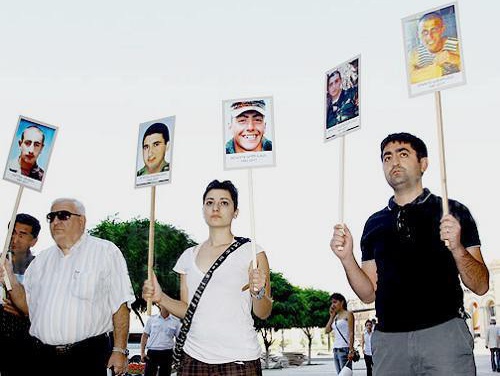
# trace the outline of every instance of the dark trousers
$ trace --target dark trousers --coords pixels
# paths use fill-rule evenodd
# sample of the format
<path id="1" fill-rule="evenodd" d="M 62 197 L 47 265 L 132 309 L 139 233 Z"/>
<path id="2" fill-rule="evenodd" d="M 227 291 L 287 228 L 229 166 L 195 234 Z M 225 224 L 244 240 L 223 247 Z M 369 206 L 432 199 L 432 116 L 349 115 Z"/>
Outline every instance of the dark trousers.
<path id="1" fill-rule="evenodd" d="M 500 349 L 498 348 L 490 348 L 491 359 L 491 363 L 492 371 L 495 372 L 500 371 Z"/>
<path id="2" fill-rule="evenodd" d="M 172 367 L 173 349 L 167 349 L 165 350 L 147 350 L 147 356 L 144 376 L 156 376 L 159 367 L 158 376 L 170 376 Z"/>
<path id="3" fill-rule="evenodd" d="M 364 359 L 366 366 L 367 372 L 367 376 L 372 376 L 373 360 L 372 356 L 364 354 Z"/>
<path id="4" fill-rule="evenodd" d="M 52 376 L 65 376 L 69 375 L 76 376 L 107 376 L 107 365 L 111 352 L 109 337 L 104 334 L 70 345 L 65 348 L 43 344 L 39 340 L 35 348 L 38 369 L 41 374 L 49 374 Z M 44 371 L 43 367 L 48 367 Z"/>
<path id="5" fill-rule="evenodd" d="M 26 376 L 35 375 L 35 371 L 37 368 L 35 364 L 34 357 L 35 355 L 33 347 L 34 343 L 34 339 L 30 337 L 11 338 L 0 336 L 0 372 L 1 376 Z M 22 358 L 22 362 L 18 360 Z"/>

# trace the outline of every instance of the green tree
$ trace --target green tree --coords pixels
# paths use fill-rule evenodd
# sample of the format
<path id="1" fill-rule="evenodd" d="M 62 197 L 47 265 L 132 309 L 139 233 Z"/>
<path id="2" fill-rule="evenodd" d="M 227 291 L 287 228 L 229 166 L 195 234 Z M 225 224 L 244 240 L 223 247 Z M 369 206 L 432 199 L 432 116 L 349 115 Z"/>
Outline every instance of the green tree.
<path id="1" fill-rule="evenodd" d="M 271 314 L 265 321 L 255 317 L 255 326 L 261 335 L 264 343 L 266 353 L 265 364 L 265 368 L 269 368 L 269 359 L 270 347 L 274 342 L 273 333 L 281 329 L 287 329 L 298 326 L 299 321 L 298 316 L 302 314 L 306 308 L 302 298 L 298 293 L 298 289 L 291 284 L 281 273 L 271 272 L 270 278 L 271 280 L 271 287 L 273 302 L 273 308 Z"/>
<path id="2" fill-rule="evenodd" d="M 141 298 L 143 281 L 147 278 L 148 243 L 149 229 L 149 220 L 135 218 L 128 221 L 121 221 L 114 217 L 109 217 L 89 230 L 90 234 L 100 238 L 109 240 L 118 246 L 125 257 L 136 300 L 131 307 L 140 319 L 139 312 L 144 312 L 147 303 Z M 159 282 L 165 292 L 175 298 L 179 299 L 179 277 L 172 269 L 181 253 L 186 249 L 196 244 L 184 231 L 167 224 L 155 222 L 155 256 L 154 269 Z"/>
<path id="3" fill-rule="evenodd" d="M 329 312 L 330 304 L 330 294 L 325 291 L 308 288 L 306 289 L 301 289 L 299 293 L 301 296 L 306 306 L 305 313 L 307 314 L 300 315 L 300 322 L 297 326 L 301 328 L 308 340 L 308 365 L 311 364 L 311 351 L 313 336 L 313 329 L 316 327 L 324 327 L 328 321 L 330 316 Z"/>

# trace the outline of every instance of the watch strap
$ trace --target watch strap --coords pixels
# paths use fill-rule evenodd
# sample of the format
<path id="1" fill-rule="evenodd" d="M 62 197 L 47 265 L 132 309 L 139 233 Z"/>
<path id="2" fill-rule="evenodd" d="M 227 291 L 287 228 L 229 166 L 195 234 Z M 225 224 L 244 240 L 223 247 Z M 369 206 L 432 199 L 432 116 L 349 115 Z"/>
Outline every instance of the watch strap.
<path id="1" fill-rule="evenodd" d="M 125 349 L 117 347 L 113 347 L 112 352 L 117 352 L 121 353 L 126 356 L 130 355 L 129 354 L 129 351 L 126 347 Z"/>

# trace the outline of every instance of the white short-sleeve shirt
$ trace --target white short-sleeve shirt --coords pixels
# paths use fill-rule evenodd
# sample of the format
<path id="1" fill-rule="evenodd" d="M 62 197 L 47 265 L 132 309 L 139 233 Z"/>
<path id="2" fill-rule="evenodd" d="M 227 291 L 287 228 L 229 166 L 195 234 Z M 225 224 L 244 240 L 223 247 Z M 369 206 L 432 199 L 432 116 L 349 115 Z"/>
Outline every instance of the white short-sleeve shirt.
<path id="1" fill-rule="evenodd" d="M 55 245 L 41 252 L 32 262 L 26 271 L 24 283 L 31 322 L 30 334 L 46 344 L 55 345 L 69 344 L 108 332 L 113 331 L 112 316 L 123 303 L 131 304 L 135 300 L 125 260 L 120 250 L 112 242 L 84 234 L 66 255 Z"/>
<path id="2" fill-rule="evenodd" d="M 242 292 L 242 287 L 248 284 L 248 272 L 252 257 L 252 247 L 249 241 L 230 254 L 214 273 L 199 302 L 183 350 L 190 356 L 200 361 L 211 364 L 217 364 L 238 361 L 246 361 L 259 359 L 261 352 L 251 313 L 252 303 L 249 288 Z M 185 275 L 188 289 L 188 297 L 190 302 L 205 273 L 200 270 L 195 262 L 200 247 L 196 246 L 188 249 L 182 254 L 174 267 L 174 271 Z M 257 253 L 264 251 L 257 246 Z"/>
<path id="3" fill-rule="evenodd" d="M 146 349 L 151 350 L 161 350 L 172 349 L 175 344 L 175 339 L 179 332 L 181 324 L 179 319 L 171 314 L 165 318 L 160 313 L 149 318 L 144 329 L 144 333 L 148 334 L 148 339 L 146 345 Z"/>

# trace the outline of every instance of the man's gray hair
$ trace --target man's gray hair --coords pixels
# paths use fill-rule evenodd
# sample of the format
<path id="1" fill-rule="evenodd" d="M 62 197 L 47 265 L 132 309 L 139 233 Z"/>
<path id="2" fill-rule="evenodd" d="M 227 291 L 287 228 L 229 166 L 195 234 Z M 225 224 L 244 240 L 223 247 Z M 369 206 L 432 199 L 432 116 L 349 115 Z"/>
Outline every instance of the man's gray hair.
<path id="1" fill-rule="evenodd" d="M 85 216 L 85 208 L 83 204 L 78 200 L 73 198 L 59 198 L 55 200 L 52 203 L 51 207 L 52 207 L 57 204 L 63 203 L 67 203 L 67 202 L 71 203 L 75 206 L 77 213 L 74 214 L 79 214 L 83 216 Z"/>

